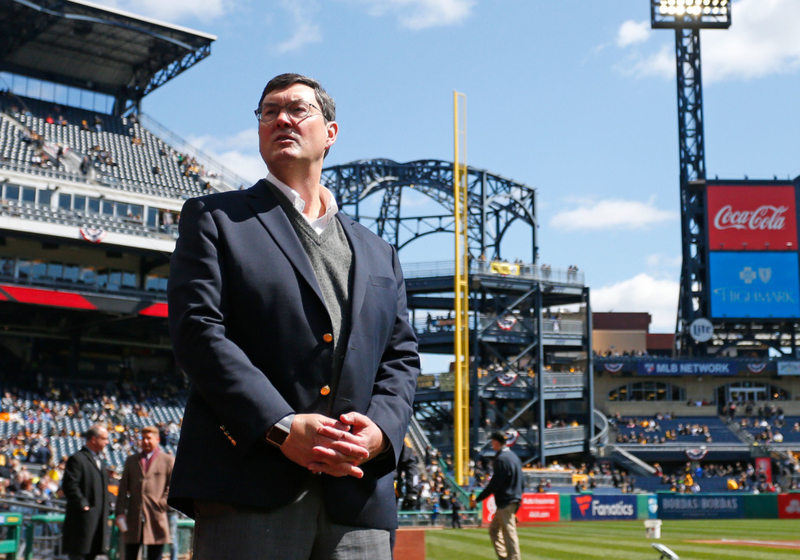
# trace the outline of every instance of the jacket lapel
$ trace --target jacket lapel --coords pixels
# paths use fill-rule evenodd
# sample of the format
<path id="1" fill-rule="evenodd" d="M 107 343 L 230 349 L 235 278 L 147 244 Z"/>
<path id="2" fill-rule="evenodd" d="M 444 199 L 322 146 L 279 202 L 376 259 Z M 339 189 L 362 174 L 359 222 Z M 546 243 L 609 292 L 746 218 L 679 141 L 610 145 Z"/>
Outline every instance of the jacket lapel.
<path id="1" fill-rule="evenodd" d="M 247 192 L 251 198 L 250 205 L 258 218 L 284 254 L 317 295 L 320 301 L 324 304 L 324 299 L 312 267 L 304 249 L 301 244 L 294 229 L 285 213 L 281 208 L 278 201 L 269 189 L 267 181 L 263 179 Z"/>
<path id="2" fill-rule="evenodd" d="M 353 266 L 354 270 L 353 289 L 351 296 L 351 325 L 355 325 L 364 301 L 367 283 L 369 278 L 369 264 L 367 261 L 364 240 L 362 234 L 355 226 L 356 222 L 351 218 L 340 212 L 335 215 L 340 221 L 346 236 L 353 250 Z"/>
<path id="3" fill-rule="evenodd" d="M 84 447 L 81 450 L 85 455 L 87 459 L 92 465 L 97 470 L 102 473 L 103 471 L 102 469 L 97 467 L 97 464 L 91 452 L 88 448 Z M 101 468 L 104 460 L 100 459 L 101 463 Z"/>

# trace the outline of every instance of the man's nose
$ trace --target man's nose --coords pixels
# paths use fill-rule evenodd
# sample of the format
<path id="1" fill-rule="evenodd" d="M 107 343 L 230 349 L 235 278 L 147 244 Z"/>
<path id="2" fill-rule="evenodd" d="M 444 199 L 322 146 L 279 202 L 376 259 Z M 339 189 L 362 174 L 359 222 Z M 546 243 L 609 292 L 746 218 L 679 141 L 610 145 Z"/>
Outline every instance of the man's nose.
<path id="1" fill-rule="evenodd" d="M 275 125 L 280 128 L 286 127 L 290 127 L 293 125 L 293 121 L 291 119 L 287 108 L 281 108 L 277 116 L 275 121 Z"/>

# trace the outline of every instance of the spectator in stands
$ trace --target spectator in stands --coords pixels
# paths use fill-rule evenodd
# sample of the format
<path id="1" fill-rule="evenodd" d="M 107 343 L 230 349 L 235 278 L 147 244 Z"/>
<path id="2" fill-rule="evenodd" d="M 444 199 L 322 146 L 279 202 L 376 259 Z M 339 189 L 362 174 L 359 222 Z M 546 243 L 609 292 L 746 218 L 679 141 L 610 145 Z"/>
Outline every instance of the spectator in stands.
<path id="1" fill-rule="evenodd" d="M 489 534 L 499 559 L 520 560 L 519 542 L 516 530 L 516 513 L 521 503 L 523 487 L 522 466 L 520 459 L 506 445 L 506 434 L 501 431 L 495 431 L 491 437 L 491 446 L 497 453 L 494 462 L 493 476 L 486 488 L 478 495 L 477 502 L 482 501 L 490 496 L 494 495 L 496 511 L 489 528 Z"/>
<path id="2" fill-rule="evenodd" d="M 123 533 L 122 539 L 125 544 L 125 559 L 136 559 L 142 543 L 147 546 L 147 560 L 161 560 L 164 546 L 170 542 L 167 514 L 167 498 L 173 468 L 174 458 L 169 454 L 161 451 L 159 444 L 159 430 L 154 426 L 149 426 L 142 429 L 141 442 L 141 452 L 130 456 L 126 461 L 119 487 L 116 508 L 117 523 Z"/>
<path id="3" fill-rule="evenodd" d="M 108 524 L 109 509 L 108 480 L 105 463 L 101 455 L 109 440 L 108 430 L 100 425 L 94 425 L 88 429 L 85 435 L 85 446 L 67 461 L 62 484 L 62 490 L 67 501 L 66 512 L 63 528 L 62 550 L 69 556 L 70 560 L 92 560 L 106 550 L 110 532 Z"/>
<path id="4" fill-rule="evenodd" d="M 314 549 L 318 557 L 338 557 L 346 548 L 351 559 L 389 560 L 389 531 L 398 523 L 392 479 L 409 422 L 419 364 L 416 341 L 408 319 L 401 270 L 394 250 L 377 236 L 352 221 L 338 216 L 335 197 L 320 184 L 323 159 L 339 133 L 333 102 L 315 80 L 289 73 L 269 81 L 258 107 L 260 152 L 269 170 L 266 178 L 247 191 L 231 191 L 188 201 L 182 212 L 180 234 L 171 265 L 169 293 L 170 327 L 176 359 L 194 384 L 187 405 L 170 500 L 174 506 L 196 516 L 194 560 L 263 558 L 264 549 L 277 558 L 306 559 Z"/>

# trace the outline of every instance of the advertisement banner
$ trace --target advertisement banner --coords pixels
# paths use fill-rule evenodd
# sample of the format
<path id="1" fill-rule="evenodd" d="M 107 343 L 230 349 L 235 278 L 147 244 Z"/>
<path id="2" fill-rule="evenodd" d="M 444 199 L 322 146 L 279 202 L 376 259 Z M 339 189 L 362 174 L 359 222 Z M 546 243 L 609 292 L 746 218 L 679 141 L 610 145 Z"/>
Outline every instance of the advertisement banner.
<path id="1" fill-rule="evenodd" d="M 711 252 L 709 256 L 711 298 L 711 314 L 713 318 L 769 318 L 784 319 L 800 317 L 800 282 L 797 253 L 760 252 L 756 253 L 730 252 Z"/>
<path id="2" fill-rule="evenodd" d="M 701 375 L 732 376 L 737 374 L 738 368 L 738 364 L 733 360 L 720 359 L 716 360 L 651 360 L 643 359 L 638 361 L 637 366 L 637 373 L 641 376 L 667 376 L 690 375 Z"/>
<path id="3" fill-rule="evenodd" d="M 795 193 L 794 185 L 784 186 L 708 186 L 707 191 L 707 226 L 709 238 L 709 251 L 797 251 L 797 235 Z"/>
<path id="4" fill-rule="evenodd" d="M 560 520 L 560 494 L 556 493 L 524 493 L 522 497 L 522 501 L 516 517 L 518 522 L 524 523 L 535 522 L 556 522 Z"/>
<path id="5" fill-rule="evenodd" d="M 789 375 L 800 375 L 800 362 L 796 361 L 781 361 L 777 363 L 777 373 L 782 376 Z"/>
<path id="6" fill-rule="evenodd" d="M 573 521 L 623 520 L 637 519 L 637 496 L 631 495 L 618 496 L 614 495 L 599 495 L 595 496 L 588 494 L 576 496 L 571 496 L 571 516 Z"/>
<path id="7" fill-rule="evenodd" d="M 744 518 L 744 500 L 742 495 L 700 495 L 658 494 L 658 514 L 660 519 L 699 519 L 704 518 L 725 519 Z"/>
<path id="8" fill-rule="evenodd" d="M 521 523 L 540 522 L 556 522 L 560 520 L 560 495 L 557 493 L 524 493 L 520 507 L 516 514 L 517 521 Z M 482 512 L 483 523 L 487 524 L 491 522 L 496 512 L 496 505 L 494 496 L 490 496 L 489 498 L 483 501 Z"/>
<path id="9" fill-rule="evenodd" d="M 800 494 L 778 494 L 778 517 L 781 519 L 800 519 Z"/>
<path id="10" fill-rule="evenodd" d="M 772 461 L 770 457 L 759 457 L 755 459 L 756 472 L 758 476 L 762 474 L 766 477 L 766 482 L 770 484 L 773 482 L 772 477 Z"/>

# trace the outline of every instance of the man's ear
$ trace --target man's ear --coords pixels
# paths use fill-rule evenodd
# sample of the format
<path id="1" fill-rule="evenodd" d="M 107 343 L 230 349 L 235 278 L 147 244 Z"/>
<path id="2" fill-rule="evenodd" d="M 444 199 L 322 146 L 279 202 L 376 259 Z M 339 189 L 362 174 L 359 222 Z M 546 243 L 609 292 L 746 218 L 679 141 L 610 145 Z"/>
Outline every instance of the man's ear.
<path id="1" fill-rule="evenodd" d="M 338 135 L 338 125 L 335 121 L 331 121 L 327 123 L 327 135 L 326 148 L 329 149 L 335 142 Z"/>

